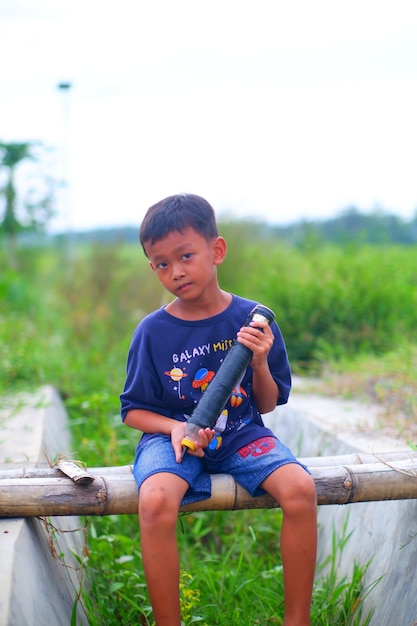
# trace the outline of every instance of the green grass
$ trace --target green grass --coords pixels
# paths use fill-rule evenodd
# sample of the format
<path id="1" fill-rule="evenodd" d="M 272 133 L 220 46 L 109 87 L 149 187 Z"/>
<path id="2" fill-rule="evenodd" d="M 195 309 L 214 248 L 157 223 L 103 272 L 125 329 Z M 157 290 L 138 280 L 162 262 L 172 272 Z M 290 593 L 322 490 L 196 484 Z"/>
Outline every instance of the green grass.
<path id="1" fill-rule="evenodd" d="M 123 385 L 127 350 L 134 327 L 143 315 L 161 305 L 165 296 L 151 274 L 138 246 L 94 246 L 75 249 L 75 258 L 70 265 L 61 249 L 21 250 L 19 271 L 0 272 L 0 396 L 50 383 L 59 388 L 68 411 L 73 439 L 73 456 L 91 466 L 131 464 L 138 435 L 120 422 L 118 397 Z M 273 308 L 283 331 L 294 371 L 325 375 L 325 393 L 365 397 L 385 407 L 390 425 L 415 445 L 416 385 L 414 378 L 417 350 L 416 331 L 416 250 L 412 248 L 335 248 L 330 246 L 299 250 L 270 240 L 253 242 L 245 224 L 235 228 L 223 227 L 229 242 L 229 258 L 220 273 L 223 288 L 258 300 Z M 182 558 L 182 603 L 184 624 L 282 624 L 282 581 L 279 542 L 281 523 L 280 511 L 252 511 L 200 513 L 179 518 L 178 537 Z M 138 523 L 135 515 L 88 519 L 88 546 L 80 561 L 86 569 L 85 602 L 90 610 L 90 624 L 127 626 L 134 623 L 153 624 L 141 563 Z M 313 603 L 313 624 L 365 626 L 370 616 L 362 614 L 362 599 L 373 590 L 364 583 L 367 564 L 353 564 L 350 578 L 338 579 L 338 563 L 347 537 L 335 538 L 332 553 L 316 584 Z"/>
<path id="2" fill-rule="evenodd" d="M 178 539 L 182 562 L 181 595 L 183 625 L 198 623 L 208 626 L 228 624 L 245 626 L 283 624 L 283 598 L 282 567 L 278 550 L 281 521 L 281 511 L 252 511 L 198 513 L 181 517 L 178 526 Z M 152 614 L 141 566 L 141 558 L 136 518 L 117 517 L 89 521 L 90 537 L 90 555 L 86 565 L 89 579 L 89 594 L 84 598 L 90 609 L 90 625 L 97 626 L 140 623 L 153 626 Z M 319 575 L 315 585 L 312 604 L 312 623 L 316 626 L 367 626 L 373 610 L 364 613 L 363 601 L 372 591 L 378 580 L 366 587 L 364 580 L 368 565 L 353 564 L 351 577 L 339 577 L 337 571 L 344 548 L 349 539 L 344 528 L 340 537 L 334 534 L 332 552 L 319 567 Z"/>

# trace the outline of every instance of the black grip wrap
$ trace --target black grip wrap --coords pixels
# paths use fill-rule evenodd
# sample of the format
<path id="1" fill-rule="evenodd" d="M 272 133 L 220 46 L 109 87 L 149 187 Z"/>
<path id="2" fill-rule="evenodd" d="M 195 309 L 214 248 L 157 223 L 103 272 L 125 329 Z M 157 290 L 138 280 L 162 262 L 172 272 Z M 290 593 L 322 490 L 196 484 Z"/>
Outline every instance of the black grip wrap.
<path id="1" fill-rule="evenodd" d="M 235 340 L 230 350 L 216 375 L 210 383 L 187 422 L 196 424 L 204 428 L 213 428 L 219 415 L 224 408 L 233 390 L 239 382 L 251 360 L 252 356 L 252 351 L 248 348 Z M 274 313 L 268 308 L 261 305 L 256 305 L 249 315 L 244 325 L 248 326 L 251 321 L 264 320 L 271 324 L 274 319 Z"/>

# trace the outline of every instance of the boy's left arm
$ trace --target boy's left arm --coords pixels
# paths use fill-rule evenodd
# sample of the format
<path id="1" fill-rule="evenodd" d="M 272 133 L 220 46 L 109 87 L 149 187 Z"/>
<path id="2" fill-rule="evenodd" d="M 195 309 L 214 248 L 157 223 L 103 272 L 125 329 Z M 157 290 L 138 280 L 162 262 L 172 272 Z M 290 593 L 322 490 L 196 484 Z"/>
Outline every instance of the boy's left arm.
<path id="1" fill-rule="evenodd" d="M 274 341 L 274 336 L 268 322 L 251 322 L 251 326 L 247 327 L 242 327 L 237 334 L 238 341 L 249 348 L 252 351 L 253 355 L 250 365 L 253 369 L 253 380 L 252 387 L 258 410 L 262 414 L 272 411 L 276 407 L 279 393 L 278 387 L 270 371 L 267 358 Z"/>

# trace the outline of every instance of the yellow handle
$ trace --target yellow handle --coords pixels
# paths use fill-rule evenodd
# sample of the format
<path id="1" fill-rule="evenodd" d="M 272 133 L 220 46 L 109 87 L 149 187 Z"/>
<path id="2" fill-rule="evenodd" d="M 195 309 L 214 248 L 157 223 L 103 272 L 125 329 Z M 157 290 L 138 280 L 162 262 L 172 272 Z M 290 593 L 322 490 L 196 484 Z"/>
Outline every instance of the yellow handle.
<path id="1" fill-rule="evenodd" d="M 187 437 L 185 437 L 181 442 L 182 447 L 185 448 L 183 447 L 187 448 L 192 451 L 195 451 L 195 445 L 194 441 Z"/>

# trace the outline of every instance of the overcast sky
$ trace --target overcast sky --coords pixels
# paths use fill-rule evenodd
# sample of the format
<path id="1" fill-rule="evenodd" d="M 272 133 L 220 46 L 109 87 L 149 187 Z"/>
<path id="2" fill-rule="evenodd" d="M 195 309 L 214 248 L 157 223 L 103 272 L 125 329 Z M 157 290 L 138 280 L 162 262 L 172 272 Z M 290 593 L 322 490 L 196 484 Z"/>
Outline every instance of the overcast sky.
<path id="1" fill-rule="evenodd" d="M 147 207 L 167 195 L 185 191 L 204 195 L 219 213 L 228 210 L 237 217 L 252 216 L 277 223 L 331 216 L 352 205 L 367 212 L 379 206 L 408 220 L 417 208 L 417 3 L 413 0 L 353 0 L 349 2 L 313 0 L 209 0 L 0 0 L 0 141 L 40 140 L 70 156 L 64 171 L 70 191 L 53 226 L 81 228 L 139 223 Z M 64 80 L 72 84 L 70 91 L 60 91 L 56 86 Z"/>

